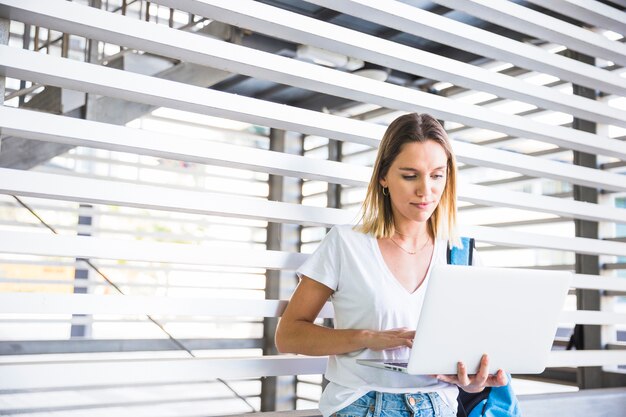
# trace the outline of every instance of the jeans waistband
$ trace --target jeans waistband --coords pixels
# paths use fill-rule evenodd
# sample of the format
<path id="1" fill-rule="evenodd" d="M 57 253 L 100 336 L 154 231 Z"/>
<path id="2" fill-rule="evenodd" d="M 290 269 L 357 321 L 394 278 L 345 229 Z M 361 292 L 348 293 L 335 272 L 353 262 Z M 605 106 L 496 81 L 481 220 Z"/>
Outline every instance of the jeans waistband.
<path id="1" fill-rule="evenodd" d="M 361 397 L 353 403 L 353 405 L 369 407 L 374 416 L 380 415 L 380 410 L 396 410 L 400 411 L 409 409 L 414 413 L 420 410 L 429 409 L 433 409 L 437 410 L 438 403 L 436 399 L 438 393 L 419 393 L 401 394 L 387 393 L 371 391 Z"/>

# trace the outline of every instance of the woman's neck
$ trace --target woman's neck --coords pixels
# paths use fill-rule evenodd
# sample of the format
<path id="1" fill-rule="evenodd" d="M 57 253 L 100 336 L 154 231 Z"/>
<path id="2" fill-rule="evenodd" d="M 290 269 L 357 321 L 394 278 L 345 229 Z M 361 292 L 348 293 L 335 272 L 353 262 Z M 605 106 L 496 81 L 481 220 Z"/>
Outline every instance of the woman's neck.
<path id="1" fill-rule="evenodd" d="M 430 240 L 429 228 L 427 223 L 411 222 L 414 224 L 404 223 L 394 223 L 395 232 L 394 236 L 396 236 L 404 241 L 421 242 L 425 242 L 426 240 Z"/>

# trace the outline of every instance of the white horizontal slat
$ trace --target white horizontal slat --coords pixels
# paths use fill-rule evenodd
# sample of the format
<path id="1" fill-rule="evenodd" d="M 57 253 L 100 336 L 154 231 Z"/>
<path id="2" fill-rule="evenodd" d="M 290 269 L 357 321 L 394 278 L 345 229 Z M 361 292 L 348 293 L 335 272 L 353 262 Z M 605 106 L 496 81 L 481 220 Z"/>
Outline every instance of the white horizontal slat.
<path id="1" fill-rule="evenodd" d="M 202 246 L 178 244 L 131 241 L 81 236 L 67 236 L 36 233 L 13 232 L 1 231 L 0 236 L 0 253 L 33 254 L 33 255 L 109 259 L 121 259 L 136 261 L 232 266 L 295 270 L 304 262 L 308 255 L 304 254 L 273 251 L 233 250 L 208 250 Z M 578 288 L 622 291 L 626 290 L 626 283 L 619 278 L 599 277 L 587 275 L 574 275 L 572 286 Z"/>
<path id="2" fill-rule="evenodd" d="M 291 131 L 348 141 L 376 147 L 386 128 L 355 120 L 279 104 L 237 95 L 119 70 L 96 65 L 92 65 L 0 45 L 0 74 L 16 78 L 31 78 L 36 82 L 128 100 L 220 117 Z"/>
<path id="3" fill-rule="evenodd" d="M 626 280 L 616 277 L 610 277 L 581 274 L 574 274 L 571 285 L 573 288 L 612 291 L 622 291 L 626 292 Z M 100 267 L 108 269 L 141 270 L 158 270 L 171 269 L 169 265 L 159 266 L 135 266 L 99 263 Z M 11 260 L 10 264 L 42 265 L 47 266 L 75 267 L 75 262 L 49 262 L 23 261 Z M 43 284 L 48 284 L 53 283 L 72 285 L 109 285 L 105 282 L 89 283 L 77 282 L 73 280 L 59 280 L 55 281 L 45 280 L 31 280 L 32 283 L 37 282 Z M 281 263 L 270 266 L 274 268 L 294 269 L 299 266 L 298 262 L 303 263 L 307 256 L 303 254 L 300 259 L 296 259 L 291 263 Z M 135 284 L 125 282 L 120 284 L 126 286 L 151 287 L 163 287 L 163 285 Z M 28 282 L 23 279 L 1 279 L 0 282 L 6 282 L 20 283 Z M 182 271 L 198 271 L 196 270 L 178 266 L 174 269 Z M 249 255 L 247 252 L 243 255 Z"/>
<path id="4" fill-rule="evenodd" d="M 565 46 L 571 49 L 591 56 L 603 58 L 622 66 L 626 66 L 626 44 L 609 40 L 605 37 L 589 30 L 584 29 L 556 18 L 509 1 L 474 0 L 466 1 L 442 0 L 433 0 L 437 3 L 452 9 L 460 10 L 482 19 L 502 26 Z"/>
<path id="5" fill-rule="evenodd" d="M 239 378 L 269 376 L 291 375 L 321 374 L 325 371 L 327 357 L 271 356 L 259 358 L 209 359 L 192 358 L 186 359 L 103 361 L 0 363 L 0 390 L 17 389 L 57 388 L 76 386 L 88 386 L 124 384 L 138 384 L 203 381 L 219 378 Z M 548 367 L 605 366 L 626 364 L 626 351 L 586 350 L 588 351 L 551 351 L 548 360 Z"/>
<path id="6" fill-rule="evenodd" d="M 489 167 L 506 170 L 515 167 L 515 171 L 528 175 L 565 181 L 572 181 L 578 184 L 618 191 L 624 191 L 626 187 L 626 181 L 624 175 L 606 172 L 601 170 L 568 164 L 511 152 L 507 152 L 478 145 L 462 142 L 455 139 L 453 146 L 455 152 L 463 155 L 462 162 L 483 167 L 487 161 Z M 581 184 L 586 181 L 589 184 Z"/>
<path id="7" fill-rule="evenodd" d="M 612 291 L 626 291 L 626 280 L 618 277 L 607 277 L 584 274 L 577 274 L 573 276 L 571 285 L 575 288 L 584 289 L 594 289 Z"/>
<path id="8" fill-rule="evenodd" d="M 5 134 L 31 139 L 147 155 L 258 171 L 273 174 L 291 176 L 357 186 L 366 186 L 371 175 L 371 168 L 321 160 L 314 160 L 300 156 L 222 144 L 212 144 L 202 140 L 170 135 L 43 113 L 0 106 L 0 126 Z M 475 145 L 453 141 L 454 150 L 460 161 L 494 168 L 511 169 L 524 174 L 547 177 L 599 188 L 616 188 L 626 190 L 626 185 L 621 176 L 583 167 L 569 166 L 559 162 L 542 160 L 509 152 L 489 149 Z M 464 184 L 459 189 L 459 199 L 475 203 L 528 209 L 587 220 L 626 223 L 626 210 L 612 207 L 527 194 L 468 184 Z"/>
<path id="9" fill-rule="evenodd" d="M 249 0 L 242 0 L 235 2 L 227 0 L 160 0 L 159 3 L 211 18 L 272 36 L 341 53 L 345 55 L 428 78 L 447 81 L 459 86 L 489 92 L 499 96 L 524 101 L 540 107 L 565 112 L 585 119 L 622 126 L 626 126 L 626 116 L 624 112 L 599 102 L 561 93 L 546 87 L 534 85 L 515 78 L 483 69 L 479 67 L 342 27 L 275 7 Z"/>
<path id="10" fill-rule="evenodd" d="M 277 317 L 281 316 L 287 304 L 287 300 L 237 299 L 187 298 L 166 296 L 146 296 L 79 294 L 10 293 L 0 293 L 0 314 L 81 314 L 160 315 L 194 315 L 228 317 L 234 316 L 265 317 Z M 319 317 L 326 318 L 333 317 L 333 308 L 328 302 L 320 312 Z"/>
<path id="11" fill-rule="evenodd" d="M 621 291 L 626 292 L 626 279 L 578 274 L 573 277 L 572 284 L 572 288 L 601 290 L 608 291 Z M 10 278 L 0 278 L 0 283 L 32 284 L 47 285 L 68 285 L 78 287 L 109 286 L 110 284 L 103 282 L 83 280 L 77 281 L 73 279 L 61 280 Z M 62 266 L 74 267 L 76 263 L 62 262 L 20 262 L 12 260 L 9 263 L 13 265 L 23 263 L 51 266 L 55 265 Z M 136 284 L 127 282 L 117 283 L 126 287 L 151 288 L 163 288 L 164 284 Z M 204 288 L 199 285 L 167 285 L 167 288 Z M 156 269 L 163 270 L 163 268 L 155 267 L 134 267 L 122 266 L 121 269 L 129 269 L 152 270 Z M 115 265 L 107 265 L 106 269 L 116 269 Z M 117 266 L 118 270 L 121 267 Z"/>
<path id="12" fill-rule="evenodd" d="M 471 236 L 481 241 L 494 244 L 501 244 L 505 246 L 516 247 L 528 247 L 548 249 L 572 251 L 577 253 L 592 254 L 602 254 L 618 256 L 623 256 L 626 252 L 626 243 L 598 240 L 586 238 L 563 237 L 543 235 L 481 226 L 475 226 L 463 225 L 458 228 L 462 236 Z"/>
<path id="13" fill-rule="evenodd" d="M 386 107 L 409 111 L 427 111 L 442 119 L 504 132 L 513 135 L 544 141 L 568 148 L 611 156 L 626 160 L 626 143 L 582 131 L 539 123 L 520 116 L 508 115 L 434 95 L 306 63 L 245 48 L 245 51 L 234 52 L 239 46 L 221 42 L 221 46 L 214 48 L 213 54 L 225 54 L 229 56 L 220 69 L 233 70 L 224 66 L 232 64 L 239 71 L 241 66 L 247 68 L 250 75 L 313 89 L 356 100 L 374 103 Z M 320 119 L 316 113 L 304 110 L 141 75 L 39 54 L 0 45 L 0 74 L 16 78 L 23 78 L 42 83 L 156 105 L 209 114 L 268 126 L 337 138 L 337 132 L 346 132 L 346 125 L 340 128 L 333 119 L 334 132 L 322 128 L 304 115 Z M 242 63 L 243 57 L 252 62 Z M 350 131 L 350 137 L 355 138 L 354 132 Z"/>
<path id="14" fill-rule="evenodd" d="M 572 17 L 582 22 L 606 29 L 609 29 L 619 34 L 626 35 L 626 13 L 622 12 L 616 8 L 603 4 L 599 1 L 579 0 L 529 0 L 530 2 L 565 15 Z"/>
<path id="15" fill-rule="evenodd" d="M 626 95 L 626 80 L 608 71 L 558 55 L 550 53 L 539 48 L 456 21 L 394 0 L 386 0 L 383 8 L 377 0 L 305 0 L 311 3 L 319 5 L 427 39 L 456 47 L 462 45 L 463 49 L 479 55 L 514 64 L 518 66 L 557 76 L 562 79 L 595 89 L 622 96 Z"/>
<path id="16" fill-rule="evenodd" d="M 173 297 L 76 294 L 0 293 L 0 314 L 115 314 L 140 315 L 144 314 L 155 315 L 199 315 L 229 317 L 235 316 L 264 317 L 280 317 L 288 301 L 282 300 L 185 298 Z M 565 323 L 600 325 L 626 324 L 626 314 L 597 311 L 588 311 L 581 310 L 561 312 L 560 322 Z M 322 318 L 333 318 L 333 308 L 328 302 L 318 316 Z"/>
<path id="17" fill-rule="evenodd" d="M 207 192 L 181 190 L 173 188 L 131 184 L 61 175 L 16 170 L 0 168 L 0 193 L 102 204 L 110 204 L 152 209 L 177 211 L 189 213 L 206 214 L 281 222 L 293 222 L 305 225 L 328 225 L 340 223 L 351 223 L 356 221 L 356 213 L 338 209 L 314 207 L 245 197 L 228 196 Z"/>
<path id="18" fill-rule="evenodd" d="M 186 359 L 159 359 L 103 361 L 0 363 L 0 390 L 20 389 L 55 388 L 79 386 L 90 386 L 123 384 L 127 385 L 138 384 L 169 383 L 205 381 L 221 378 L 249 378 L 267 376 L 320 374 L 325 371 L 327 357 L 300 357 L 299 356 L 271 356 L 251 358 L 215 359 L 192 358 Z"/>
<path id="19" fill-rule="evenodd" d="M 0 193 L 16 194 L 36 197 L 88 202 L 96 204 L 118 204 L 135 207 L 219 215 L 303 224 L 312 224 L 329 226 L 336 224 L 354 224 L 358 219 L 358 212 L 335 209 L 312 207 L 286 203 L 220 195 L 193 191 L 183 191 L 161 187 L 125 184 L 123 193 L 119 193 L 120 185 L 114 181 L 94 180 L 58 175 L 4 169 L 0 169 Z M 622 256 L 626 251 L 626 243 L 580 238 L 555 237 L 480 226 L 461 226 L 461 233 L 489 243 L 502 244 L 514 247 L 523 247 L 527 246 L 540 248 L 573 251 L 578 253 L 599 254 Z M 122 255 L 118 259 L 127 259 Z"/>
<path id="20" fill-rule="evenodd" d="M 593 221 L 609 221 L 623 223 L 626 217 L 626 209 L 619 208 L 603 205 L 543 196 L 520 192 L 509 191 L 501 188 L 495 188 L 465 183 L 460 183 L 457 192 L 459 200 L 471 202 L 475 204 L 481 204 L 530 210 L 558 215 L 565 217 L 571 217 Z"/>
<path id="21" fill-rule="evenodd" d="M 368 183 L 372 169 L 354 165 L 349 167 L 342 163 L 324 160 L 316 160 L 296 155 L 219 143 L 206 142 L 206 140 L 190 138 L 78 119 L 0 106 L 0 124 L 3 134 L 30 139 L 41 140 L 78 146 L 92 147 L 114 151 L 134 153 L 151 156 L 233 168 L 248 169 L 278 175 L 290 176 L 330 182 L 335 182 L 339 179 L 341 184 L 358 186 Z"/>
<path id="22" fill-rule="evenodd" d="M 210 248 L 200 245 L 196 245 L 139 241 L 79 236 L 54 235 L 46 233 L 35 233 L 0 231 L 0 253 L 27 254 L 33 255 L 78 258 L 116 259 L 131 261 L 200 265 L 210 265 L 278 269 L 295 270 L 303 263 L 307 256 L 303 254 L 274 251 L 245 250 L 241 249 L 233 250 Z"/>
<path id="23" fill-rule="evenodd" d="M 626 350 L 570 350 L 568 351 L 552 351 L 549 356 L 548 363 L 548 367 L 574 367 L 597 366 L 626 365 Z"/>
<path id="24" fill-rule="evenodd" d="M 591 325 L 605 325 L 626 324 L 626 314 L 615 313 L 602 311 L 597 311 L 579 310 L 577 311 L 566 311 L 561 313 L 559 320 L 562 323 L 569 323 Z"/>
<path id="25" fill-rule="evenodd" d="M 313 179 L 348 185 L 363 186 L 367 184 L 371 175 L 371 168 L 330 161 L 314 160 L 305 157 L 224 144 L 208 143 L 202 140 L 163 134 L 90 121 L 7 107 L 0 107 L 0 126 L 5 134 L 31 139 L 147 155 L 258 171 L 273 174 Z M 591 187 L 616 191 L 626 191 L 626 183 L 621 175 L 602 171 L 480 146 L 453 140 L 452 145 L 460 162 L 487 167 L 510 170 L 529 175 L 560 180 Z M 596 219 L 601 219 L 606 215 L 621 223 L 625 218 L 619 214 L 622 210 L 613 210 L 614 214 L 598 213 Z M 481 188 L 473 193 L 495 202 L 488 194 L 488 189 Z M 576 209 L 571 209 L 573 217 L 578 212 L 595 215 L 583 205 Z M 570 211 L 568 204 L 562 200 L 557 200 L 563 211 Z M 361 122 L 371 125 L 375 131 L 382 126 Z M 523 199 L 508 199 L 510 201 L 519 201 L 523 204 Z M 605 210 L 600 207 L 591 211 Z"/>

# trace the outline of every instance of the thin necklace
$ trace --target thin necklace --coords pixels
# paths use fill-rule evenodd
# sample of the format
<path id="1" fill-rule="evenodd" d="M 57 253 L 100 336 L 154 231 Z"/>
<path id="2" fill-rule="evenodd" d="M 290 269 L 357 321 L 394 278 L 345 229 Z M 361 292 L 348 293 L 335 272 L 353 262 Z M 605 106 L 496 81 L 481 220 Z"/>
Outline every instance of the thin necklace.
<path id="1" fill-rule="evenodd" d="M 400 245 L 391 237 L 390 236 L 390 240 L 399 248 L 406 253 L 410 255 L 414 255 L 418 252 L 414 251 L 410 251 L 404 248 Z"/>
<path id="2" fill-rule="evenodd" d="M 406 249 L 399 244 L 391 237 L 388 238 L 399 248 L 403 251 L 410 255 L 415 255 L 417 252 L 417 250 L 413 251 L 410 251 Z M 428 238 L 423 246 L 422 246 L 420 250 L 425 248 L 429 241 L 429 239 Z"/>

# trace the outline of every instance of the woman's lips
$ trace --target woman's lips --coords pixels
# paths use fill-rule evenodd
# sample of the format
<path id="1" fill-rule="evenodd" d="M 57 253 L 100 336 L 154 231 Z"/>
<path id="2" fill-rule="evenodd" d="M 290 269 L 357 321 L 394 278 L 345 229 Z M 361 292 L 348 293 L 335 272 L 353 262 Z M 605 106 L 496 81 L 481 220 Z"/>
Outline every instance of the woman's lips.
<path id="1" fill-rule="evenodd" d="M 412 203 L 410 204 L 420 209 L 425 209 L 429 207 L 432 203 L 433 202 L 426 202 L 422 203 Z"/>

